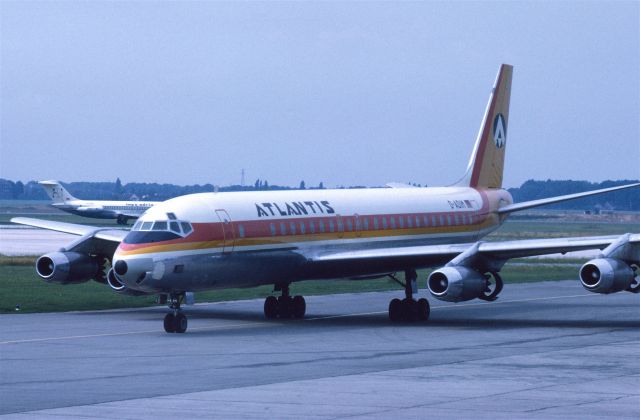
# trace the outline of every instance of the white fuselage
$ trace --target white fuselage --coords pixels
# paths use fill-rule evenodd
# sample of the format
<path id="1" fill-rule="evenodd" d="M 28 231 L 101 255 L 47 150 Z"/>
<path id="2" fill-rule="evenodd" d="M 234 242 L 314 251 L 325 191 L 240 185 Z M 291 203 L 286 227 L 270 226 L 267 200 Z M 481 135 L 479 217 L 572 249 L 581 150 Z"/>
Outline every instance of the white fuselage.
<path id="1" fill-rule="evenodd" d="M 436 244 L 473 242 L 497 228 L 502 221 L 496 213 L 497 208 L 512 203 L 511 196 L 505 190 L 483 190 L 461 187 L 447 188 L 393 188 L 212 193 L 196 194 L 175 198 L 154 206 L 143 214 L 115 253 L 114 261 L 125 260 L 129 270 L 119 278 L 129 287 L 149 292 L 205 289 L 215 287 L 247 286 L 322 277 L 348 277 L 384 272 L 397 267 L 366 266 L 330 267 L 326 270 L 305 270 L 305 259 L 326 252 Z M 424 267 L 432 263 L 424 260 Z"/>

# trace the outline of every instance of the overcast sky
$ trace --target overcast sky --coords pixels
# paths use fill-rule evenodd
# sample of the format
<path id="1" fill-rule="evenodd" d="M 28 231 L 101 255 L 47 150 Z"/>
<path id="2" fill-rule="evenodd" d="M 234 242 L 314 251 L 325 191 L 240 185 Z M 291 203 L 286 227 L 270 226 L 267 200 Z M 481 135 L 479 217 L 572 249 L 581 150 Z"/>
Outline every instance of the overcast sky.
<path id="1" fill-rule="evenodd" d="M 457 180 L 464 172 L 499 64 L 514 64 L 505 174 L 506 187 L 518 186 L 527 179 L 582 179 L 594 181 L 640 177 L 640 2 L 342 2 L 305 3 L 243 2 L 16 2 L 0 1 L 1 18 L 0 177 L 23 181 L 44 179 L 137 182 L 238 184 L 244 167 L 248 184 L 263 178 L 272 184 L 297 185 L 302 179 L 309 185 L 380 185 L 392 181 L 444 186 Z"/>

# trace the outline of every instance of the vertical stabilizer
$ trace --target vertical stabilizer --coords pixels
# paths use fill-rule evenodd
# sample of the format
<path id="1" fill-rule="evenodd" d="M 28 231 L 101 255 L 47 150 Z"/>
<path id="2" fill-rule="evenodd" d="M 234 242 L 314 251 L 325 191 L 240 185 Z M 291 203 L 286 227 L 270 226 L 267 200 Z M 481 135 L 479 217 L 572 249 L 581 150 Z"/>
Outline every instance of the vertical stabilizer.
<path id="1" fill-rule="evenodd" d="M 465 176 L 455 185 L 460 186 L 469 186 L 475 188 L 501 188 L 503 179 L 504 159 L 508 130 L 509 106 L 513 66 L 504 64 L 500 68 L 488 102 L 470 161 Z"/>
<path id="2" fill-rule="evenodd" d="M 53 204 L 64 203 L 69 201 L 78 200 L 73 196 L 57 181 L 52 180 L 50 181 L 40 181 L 39 183 L 44 189 L 47 194 L 53 202 Z"/>

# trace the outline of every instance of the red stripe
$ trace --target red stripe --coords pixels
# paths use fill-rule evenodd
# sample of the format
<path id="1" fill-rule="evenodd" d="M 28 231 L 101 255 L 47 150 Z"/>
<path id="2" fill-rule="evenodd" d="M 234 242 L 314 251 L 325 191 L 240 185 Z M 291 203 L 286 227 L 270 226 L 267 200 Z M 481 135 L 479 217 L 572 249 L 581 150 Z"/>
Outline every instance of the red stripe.
<path id="1" fill-rule="evenodd" d="M 499 89 L 500 90 L 504 67 L 502 65 L 498 78 L 495 89 L 493 93 L 492 102 L 489 109 L 485 123 L 477 155 L 475 159 L 470 186 L 473 188 L 477 187 L 478 181 L 483 163 L 484 154 L 489 135 L 488 131 L 493 123 L 492 118 L 497 101 Z"/>

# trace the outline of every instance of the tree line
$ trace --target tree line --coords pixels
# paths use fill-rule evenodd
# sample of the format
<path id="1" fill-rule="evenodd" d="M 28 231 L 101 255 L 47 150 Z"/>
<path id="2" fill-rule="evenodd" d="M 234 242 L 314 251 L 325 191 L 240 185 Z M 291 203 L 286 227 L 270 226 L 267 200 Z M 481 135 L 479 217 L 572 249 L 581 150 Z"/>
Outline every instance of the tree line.
<path id="1" fill-rule="evenodd" d="M 274 185 L 265 180 L 257 179 L 253 185 L 235 185 L 216 187 L 211 184 L 198 184 L 182 186 L 171 184 L 145 183 L 131 183 L 123 184 L 119 178 L 112 182 L 80 182 L 62 183 L 71 194 L 81 199 L 108 200 L 137 200 L 160 201 L 187 194 L 218 191 L 222 192 L 239 191 L 293 190 L 308 189 L 325 189 L 323 182 L 316 186 L 307 186 L 303 180 L 297 187 Z M 516 202 L 526 201 L 561 195 L 570 194 L 638 182 L 633 180 L 606 181 L 599 183 L 584 181 L 562 180 L 528 180 L 519 187 L 508 189 Z M 558 209 L 589 210 L 640 211 L 640 189 L 629 189 L 601 195 L 551 205 L 546 208 Z M 9 200 L 49 200 L 43 188 L 34 181 L 23 183 L 0 178 L 0 199 Z M 360 186 L 342 187 L 343 188 L 365 188 Z"/>

